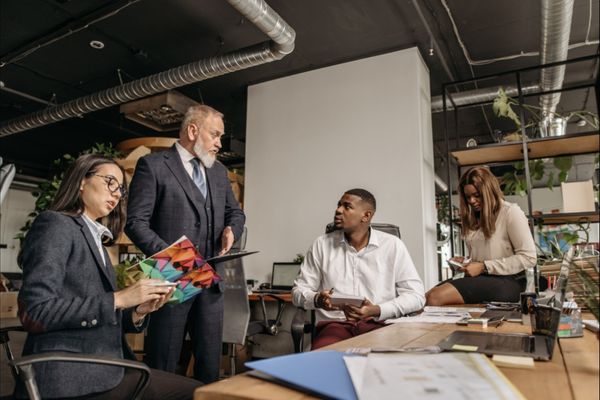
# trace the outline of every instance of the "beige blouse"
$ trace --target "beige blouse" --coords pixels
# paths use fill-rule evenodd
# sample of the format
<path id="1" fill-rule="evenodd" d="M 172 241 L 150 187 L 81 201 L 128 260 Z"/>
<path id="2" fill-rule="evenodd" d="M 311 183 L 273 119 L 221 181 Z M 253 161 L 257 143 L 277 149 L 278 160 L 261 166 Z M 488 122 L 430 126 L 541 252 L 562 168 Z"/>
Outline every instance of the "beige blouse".
<path id="1" fill-rule="evenodd" d="M 515 274 L 535 265 L 536 261 L 536 247 L 528 225 L 528 221 L 523 211 L 515 204 L 504 201 L 497 219 L 495 232 L 490 238 L 486 240 L 481 230 L 470 232 L 466 238 L 467 247 L 472 261 L 484 262 L 490 274 L 495 275 L 510 275 Z"/>

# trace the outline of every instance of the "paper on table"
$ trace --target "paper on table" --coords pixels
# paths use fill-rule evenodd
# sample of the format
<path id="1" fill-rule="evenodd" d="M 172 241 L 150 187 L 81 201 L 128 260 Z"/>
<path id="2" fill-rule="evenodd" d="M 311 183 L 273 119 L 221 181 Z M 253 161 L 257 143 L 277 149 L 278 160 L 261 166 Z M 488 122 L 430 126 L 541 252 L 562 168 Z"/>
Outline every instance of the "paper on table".
<path id="1" fill-rule="evenodd" d="M 458 311 L 443 311 L 441 312 L 425 311 L 422 313 L 415 316 L 396 318 L 398 319 L 389 319 L 385 321 L 386 324 L 401 323 L 435 323 L 442 324 L 447 323 L 452 324 L 466 317 L 470 319 L 470 314 L 464 310 Z"/>
<path id="2" fill-rule="evenodd" d="M 362 389 L 362 385 L 364 374 L 365 369 L 367 365 L 367 357 L 344 356 L 343 359 L 353 384 L 356 393 L 360 393 Z"/>
<path id="3" fill-rule="evenodd" d="M 486 308 L 478 307 L 458 307 L 436 306 L 425 306 L 424 309 L 425 312 L 431 312 L 440 313 L 445 312 L 454 313 L 459 312 L 478 313 L 482 313 L 486 311 Z"/>
<path id="4" fill-rule="evenodd" d="M 369 355 L 363 371 L 363 379 L 357 391 L 359 400 L 395 398 L 401 393 L 403 398 L 433 398 L 446 400 L 472 398 L 499 399 L 525 399 L 522 395 L 488 359 L 481 354 L 444 353 L 443 354 L 427 355 L 402 354 L 385 356 L 374 354 Z"/>

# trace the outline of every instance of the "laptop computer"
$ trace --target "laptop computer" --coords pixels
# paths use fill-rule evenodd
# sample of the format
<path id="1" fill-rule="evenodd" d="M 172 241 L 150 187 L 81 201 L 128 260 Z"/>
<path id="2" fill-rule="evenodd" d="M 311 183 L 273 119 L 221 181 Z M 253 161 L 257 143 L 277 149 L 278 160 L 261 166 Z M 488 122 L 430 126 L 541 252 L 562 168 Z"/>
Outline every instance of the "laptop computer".
<path id="1" fill-rule="evenodd" d="M 558 332 L 562 307 L 568 282 L 569 268 L 573 254 L 573 247 L 563 257 L 558 284 L 558 291 L 550 305 L 535 305 L 530 313 L 532 330 L 532 335 L 521 334 L 494 333 L 474 331 L 455 331 L 438 344 L 441 349 L 447 351 L 471 351 L 490 355 L 497 354 L 519 356 L 528 356 L 538 360 L 549 361 L 552 357 Z"/>
<path id="2" fill-rule="evenodd" d="M 274 262 L 272 268 L 271 280 L 270 285 L 270 289 L 261 289 L 252 291 L 255 293 L 287 293 L 291 291 L 294 281 L 299 274 L 301 264 L 296 262 Z"/>

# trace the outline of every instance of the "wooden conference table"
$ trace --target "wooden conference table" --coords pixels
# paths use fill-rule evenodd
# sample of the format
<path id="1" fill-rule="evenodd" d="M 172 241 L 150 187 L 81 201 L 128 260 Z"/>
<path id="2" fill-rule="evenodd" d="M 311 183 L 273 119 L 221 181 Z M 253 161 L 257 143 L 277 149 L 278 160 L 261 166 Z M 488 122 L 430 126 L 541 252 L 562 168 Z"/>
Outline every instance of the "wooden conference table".
<path id="1" fill-rule="evenodd" d="M 584 329 L 584 337 L 561 339 L 555 348 L 552 360 L 548 362 L 536 361 L 534 369 L 499 368 L 527 399 L 558 399 L 562 400 L 575 399 L 587 400 L 599 398 L 599 341 L 596 334 Z M 378 346 L 405 347 L 435 345 L 455 330 L 485 330 L 480 327 L 466 327 L 453 324 L 434 324 L 416 323 L 390 325 L 375 331 L 334 344 L 325 348 L 342 351 L 354 347 L 373 347 Z M 290 399 L 314 399 L 310 395 L 252 377 L 244 373 L 228 379 L 198 388 L 195 393 L 195 400 L 225 399 Z M 499 327 L 486 329 L 491 332 L 511 332 L 530 333 L 530 327 L 515 323 L 504 323 Z"/>

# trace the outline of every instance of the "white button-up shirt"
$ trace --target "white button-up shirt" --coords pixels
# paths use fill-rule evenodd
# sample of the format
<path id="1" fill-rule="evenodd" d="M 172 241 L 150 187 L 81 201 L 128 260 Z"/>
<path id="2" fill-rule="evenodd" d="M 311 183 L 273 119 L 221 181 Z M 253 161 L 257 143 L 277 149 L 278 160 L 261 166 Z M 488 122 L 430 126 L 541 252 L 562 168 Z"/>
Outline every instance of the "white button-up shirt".
<path id="1" fill-rule="evenodd" d="M 94 240 L 104 264 L 106 264 L 105 254 L 104 254 L 102 242 L 102 237 L 105 236 L 110 237 L 108 238 L 113 239 L 113 235 L 108 228 L 98 222 L 93 220 L 86 215 L 82 214 L 83 219 L 88 227 L 94 239 Z"/>
<path id="2" fill-rule="evenodd" d="M 184 167 L 189 176 L 193 179 L 193 172 L 194 166 L 192 160 L 196 158 L 196 156 L 192 154 L 186 149 L 178 142 L 176 142 L 176 148 L 181 159 Z M 203 175 L 205 182 L 206 180 L 206 173 L 204 165 L 200 161 L 200 170 Z"/>
<path id="3" fill-rule="evenodd" d="M 306 309 L 314 309 L 314 298 L 317 292 L 334 288 L 334 292 L 360 296 L 369 299 L 372 303 L 380 306 L 381 312 L 379 320 L 395 318 L 421 309 L 425 305 L 424 287 L 411 258 L 403 242 L 395 236 L 372 229 L 367 247 L 358 251 L 348 244 L 342 231 L 337 231 L 318 237 L 307 253 L 292 291 L 293 303 Z M 346 320 L 342 311 L 328 311 L 317 309 L 317 320 Z"/>

